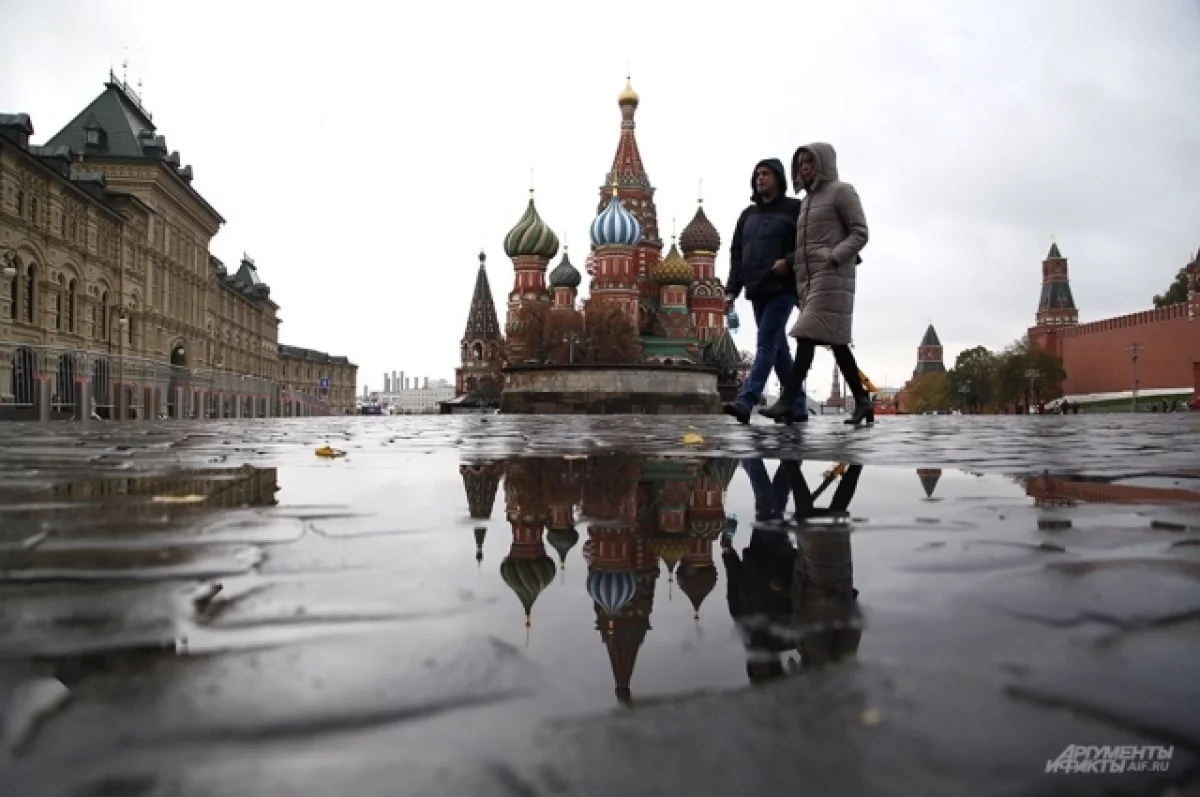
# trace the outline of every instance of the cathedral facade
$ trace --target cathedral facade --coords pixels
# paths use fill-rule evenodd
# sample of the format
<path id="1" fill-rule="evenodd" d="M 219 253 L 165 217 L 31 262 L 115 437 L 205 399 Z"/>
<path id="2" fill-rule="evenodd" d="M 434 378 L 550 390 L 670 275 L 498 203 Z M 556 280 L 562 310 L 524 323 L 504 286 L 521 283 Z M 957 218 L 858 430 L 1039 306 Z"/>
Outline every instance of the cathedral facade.
<path id="1" fill-rule="evenodd" d="M 655 190 L 647 174 L 637 142 L 635 115 L 641 101 L 628 82 L 617 98 L 621 117 L 617 150 L 600 192 L 597 214 L 590 227 L 591 248 L 580 272 L 563 248 L 560 260 L 550 268 L 560 249 L 559 238 L 539 216 L 532 190 L 524 213 L 504 239 L 504 249 L 514 268 L 514 284 L 508 296 L 506 322 L 502 333 L 482 254 L 461 348 L 462 362 L 456 373 L 456 395 L 488 394 L 501 384 L 504 365 L 536 362 L 523 339 L 521 326 L 538 313 L 558 314 L 561 327 L 573 328 L 562 319 L 578 314 L 575 325 L 582 327 L 589 311 L 604 308 L 620 313 L 637 333 L 639 362 L 667 365 L 706 365 L 733 375 L 740 356 L 725 324 L 723 284 L 714 271 L 720 235 L 703 210 L 702 200 L 676 242 L 672 240 L 664 257 L 654 196 Z M 589 278 L 589 296 L 580 303 L 577 295 L 585 272 Z"/>

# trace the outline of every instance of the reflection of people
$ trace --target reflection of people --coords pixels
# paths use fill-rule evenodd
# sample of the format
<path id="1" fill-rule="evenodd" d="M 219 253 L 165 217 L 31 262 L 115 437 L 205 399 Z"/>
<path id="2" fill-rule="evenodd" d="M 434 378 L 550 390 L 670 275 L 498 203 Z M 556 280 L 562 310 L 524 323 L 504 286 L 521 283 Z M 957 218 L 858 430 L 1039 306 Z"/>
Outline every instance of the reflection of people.
<path id="1" fill-rule="evenodd" d="M 816 527 L 801 525 L 797 532 L 798 552 L 794 559 L 794 572 L 791 585 L 791 602 L 798 639 L 796 644 L 802 668 L 818 667 L 852 657 L 857 653 L 862 637 L 862 617 L 858 602 L 858 592 L 854 587 L 851 543 L 848 526 Z M 840 466 L 827 474 L 825 483 L 816 494 L 810 491 L 798 463 L 784 463 L 793 485 L 797 521 L 823 516 L 843 517 L 856 491 L 863 466 L 851 465 L 845 467 L 828 509 L 819 509 L 814 506 L 816 495 L 838 475 Z"/>
<path id="2" fill-rule="evenodd" d="M 781 521 L 791 482 L 781 464 L 772 482 L 761 459 L 747 459 L 742 462 L 755 495 L 756 519 L 749 544 L 739 557 L 733 548 L 731 533 L 721 537 L 722 557 L 726 572 L 727 600 L 730 614 L 741 634 L 747 657 L 746 674 L 753 684 L 783 676 L 782 654 L 794 646 L 788 629 L 792 614 L 790 586 L 796 553 L 787 533 L 781 529 L 760 525 L 762 521 Z"/>

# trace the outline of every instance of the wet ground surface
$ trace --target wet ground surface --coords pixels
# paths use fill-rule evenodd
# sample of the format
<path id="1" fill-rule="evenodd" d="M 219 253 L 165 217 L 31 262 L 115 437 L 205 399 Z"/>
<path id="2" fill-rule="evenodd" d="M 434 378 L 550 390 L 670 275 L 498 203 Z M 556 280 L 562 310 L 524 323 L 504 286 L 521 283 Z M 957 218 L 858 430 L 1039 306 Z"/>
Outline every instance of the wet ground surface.
<path id="1" fill-rule="evenodd" d="M 713 419 L 491 417 L 307 419 L 198 424 L 0 426 L 0 795 L 549 795 L 794 793 L 837 794 L 1158 794 L 1173 786 L 1193 794 L 1200 725 L 1200 419 L 1192 417 L 887 418 L 868 430 L 821 418 L 796 431 Z M 1154 745 L 1172 748 L 1170 760 L 1123 773 L 1046 773 L 1068 745 Z M 327 444 L 346 456 L 315 456 Z"/>

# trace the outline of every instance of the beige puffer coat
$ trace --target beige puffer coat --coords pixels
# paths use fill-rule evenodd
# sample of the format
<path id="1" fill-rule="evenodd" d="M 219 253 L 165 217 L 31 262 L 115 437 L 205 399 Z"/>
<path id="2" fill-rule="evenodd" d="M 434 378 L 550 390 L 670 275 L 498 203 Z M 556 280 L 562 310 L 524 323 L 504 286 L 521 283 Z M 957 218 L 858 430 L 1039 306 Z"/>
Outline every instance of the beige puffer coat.
<path id="1" fill-rule="evenodd" d="M 802 204 L 797 224 L 795 272 L 801 311 L 789 334 L 793 337 L 812 340 L 825 344 L 849 344 L 851 339 L 858 254 L 868 241 L 868 227 L 858 194 L 851 184 L 839 181 L 834 147 L 827 143 L 814 143 L 796 149 L 791 166 L 793 184 L 797 193 L 803 188 L 799 175 L 799 159 L 802 152 L 812 152 L 816 175 Z"/>

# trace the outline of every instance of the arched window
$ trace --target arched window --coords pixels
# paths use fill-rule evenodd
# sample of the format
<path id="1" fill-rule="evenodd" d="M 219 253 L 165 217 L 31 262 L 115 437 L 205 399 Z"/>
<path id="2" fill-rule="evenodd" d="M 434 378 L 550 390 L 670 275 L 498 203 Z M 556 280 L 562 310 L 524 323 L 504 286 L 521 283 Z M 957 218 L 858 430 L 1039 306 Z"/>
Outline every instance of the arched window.
<path id="1" fill-rule="evenodd" d="M 474 343 L 473 350 L 474 359 L 479 360 L 483 359 L 483 347 L 482 343 L 478 341 Z"/>
<path id="2" fill-rule="evenodd" d="M 14 273 L 14 276 L 10 279 L 8 288 L 10 303 L 9 310 L 10 318 L 15 321 L 18 317 L 20 296 L 18 275 Z"/>
<path id="3" fill-rule="evenodd" d="M 22 305 L 22 319 L 28 323 L 35 324 L 37 320 L 36 298 L 37 266 L 31 263 L 28 267 L 26 274 L 25 287 Z"/>
<path id="4" fill-rule="evenodd" d="M 97 310 L 96 337 L 101 340 L 105 341 L 109 340 L 108 319 L 108 292 L 103 290 Z"/>
<path id="5" fill-rule="evenodd" d="M 55 321 L 54 319 L 55 330 L 62 331 L 64 324 L 64 304 L 65 280 L 62 274 L 59 274 L 57 280 L 58 289 L 55 293 Z"/>
<path id="6" fill-rule="evenodd" d="M 69 284 L 68 289 L 66 313 L 67 311 L 67 330 L 72 334 L 77 333 L 76 322 L 77 288 L 77 280 L 72 279 Z"/>

